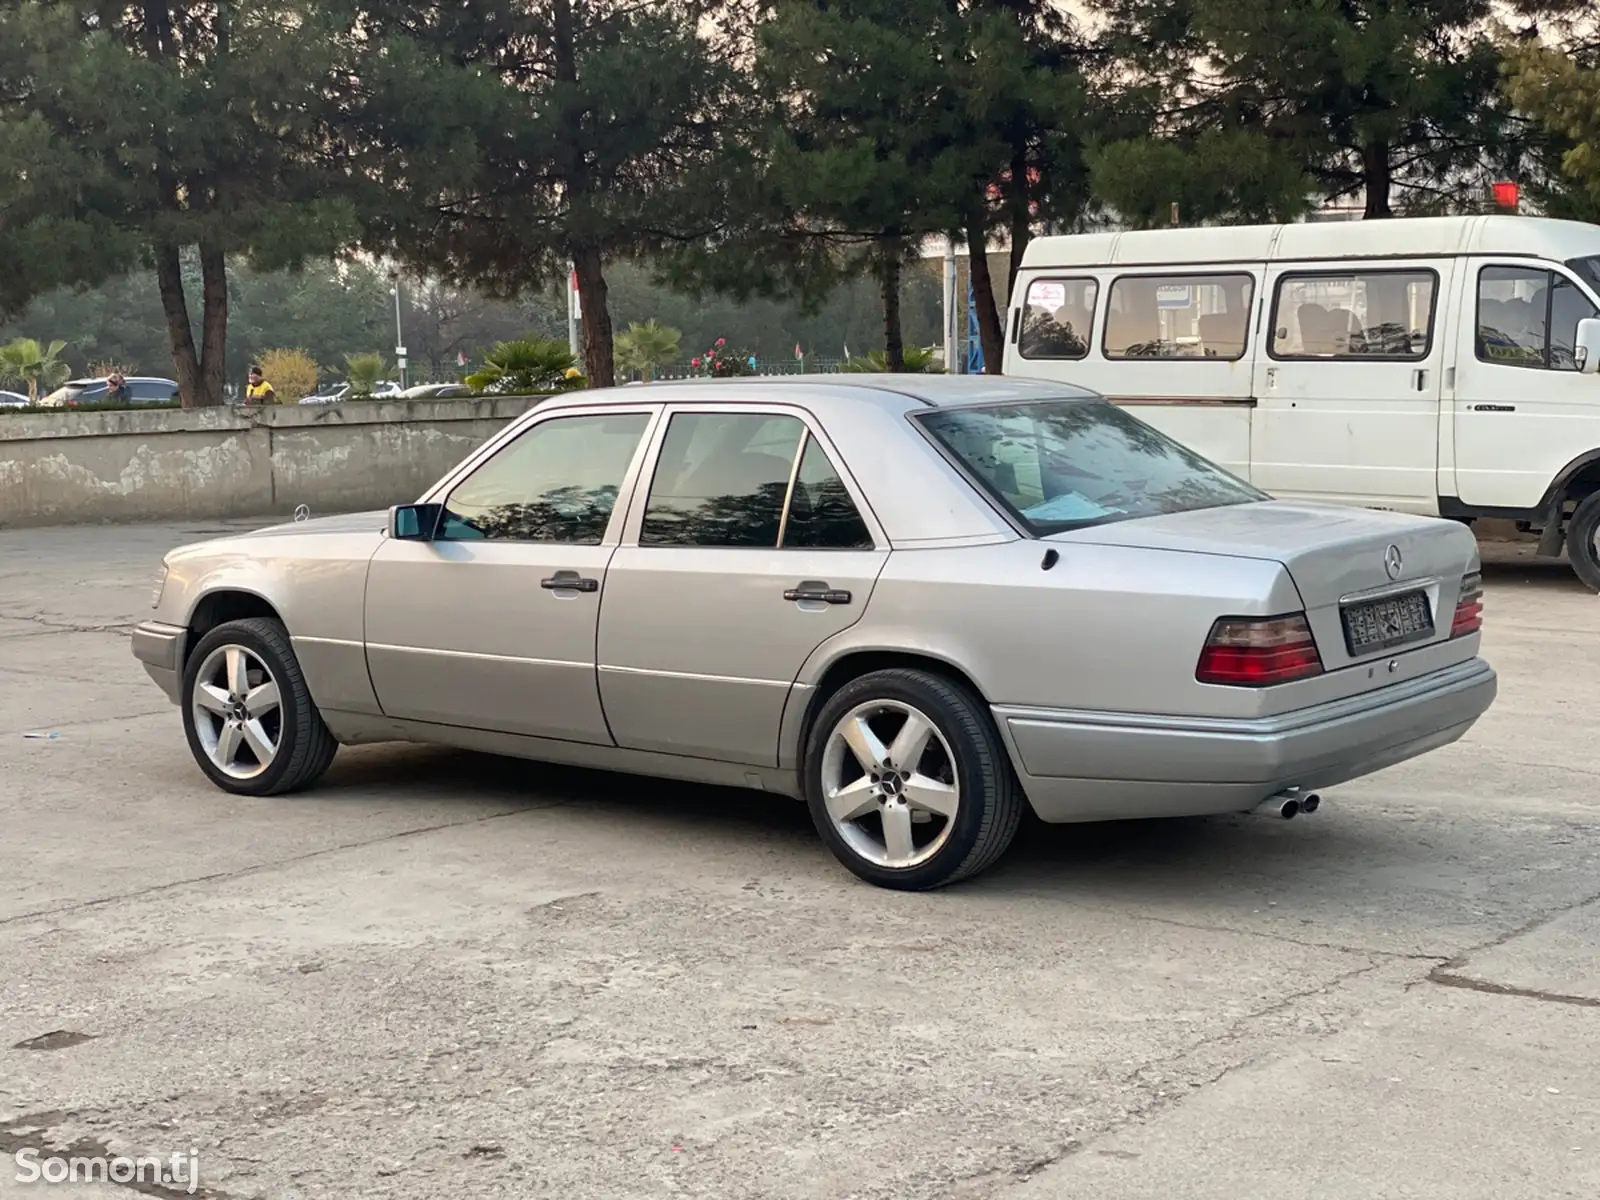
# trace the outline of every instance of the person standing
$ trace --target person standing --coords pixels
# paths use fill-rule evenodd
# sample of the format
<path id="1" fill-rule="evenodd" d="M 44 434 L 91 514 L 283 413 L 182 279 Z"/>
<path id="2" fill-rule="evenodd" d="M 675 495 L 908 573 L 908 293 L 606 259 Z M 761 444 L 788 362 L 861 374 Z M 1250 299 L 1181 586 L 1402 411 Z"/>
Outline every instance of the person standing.
<path id="1" fill-rule="evenodd" d="M 245 399 L 246 406 L 263 405 L 276 403 L 276 394 L 274 389 L 264 376 L 263 369 L 258 365 L 252 365 L 249 370 Z"/>

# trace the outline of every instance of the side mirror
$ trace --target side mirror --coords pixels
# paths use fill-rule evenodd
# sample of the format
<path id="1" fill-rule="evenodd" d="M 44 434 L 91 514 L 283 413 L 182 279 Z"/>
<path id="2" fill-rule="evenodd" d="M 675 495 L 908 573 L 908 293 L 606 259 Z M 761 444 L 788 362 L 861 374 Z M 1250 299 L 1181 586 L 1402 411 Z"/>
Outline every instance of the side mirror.
<path id="1" fill-rule="evenodd" d="M 1600 319 L 1588 318 L 1577 322 L 1574 349 L 1574 359 L 1580 374 L 1600 374 Z"/>
<path id="2" fill-rule="evenodd" d="M 443 507 L 439 504 L 413 504 L 393 507 L 390 511 L 388 532 L 390 537 L 399 540 L 431 541 L 435 537 Z"/>

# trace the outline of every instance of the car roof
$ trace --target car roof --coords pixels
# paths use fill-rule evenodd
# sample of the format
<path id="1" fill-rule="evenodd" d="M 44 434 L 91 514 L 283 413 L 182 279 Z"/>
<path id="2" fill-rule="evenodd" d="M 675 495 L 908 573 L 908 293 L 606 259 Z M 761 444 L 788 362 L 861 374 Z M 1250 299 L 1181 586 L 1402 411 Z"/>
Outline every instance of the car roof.
<path id="1" fill-rule="evenodd" d="M 1100 394 L 1075 385 L 1051 381 L 986 375 L 944 375 L 913 373 L 843 373 L 696 379 L 655 382 L 628 388 L 585 390 L 566 393 L 560 398 L 570 403 L 590 404 L 603 401 L 638 403 L 645 397 L 656 400 L 736 400 L 740 402 L 789 403 L 799 401 L 802 390 L 807 401 L 835 399 L 874 403 L 904 411 L 908 401 L 923 407 L 947 407 L 1015 403 L 1044 400 L 1098 400 Z M 720 395 L 727 390 L 737 395 Z"/>

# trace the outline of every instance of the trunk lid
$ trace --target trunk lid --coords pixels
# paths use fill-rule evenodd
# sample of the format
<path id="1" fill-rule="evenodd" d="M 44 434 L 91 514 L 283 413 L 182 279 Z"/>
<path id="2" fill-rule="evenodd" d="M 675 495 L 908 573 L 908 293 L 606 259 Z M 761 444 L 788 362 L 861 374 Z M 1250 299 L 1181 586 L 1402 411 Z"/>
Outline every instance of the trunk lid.
<path id="1" fill-rule="evenodd" d="M 1454 521 L 1363 509 L 1281 501 L 1270 501 L 1160 515 L 1065 532 L 1048 539 L 1269 560 L 1283 564 L 1300 595 L 1326 670 L 1390 654 L 1402 653 L 1447 639 L 1463 576 L 1479 567 L 1477 540 L 1468 528 Z M 1377 645 L 1351 652 L 1343 612 L 1368 601 L 1419 591 L 1426 595 L 1433 634 L 1396 645 Z"/>

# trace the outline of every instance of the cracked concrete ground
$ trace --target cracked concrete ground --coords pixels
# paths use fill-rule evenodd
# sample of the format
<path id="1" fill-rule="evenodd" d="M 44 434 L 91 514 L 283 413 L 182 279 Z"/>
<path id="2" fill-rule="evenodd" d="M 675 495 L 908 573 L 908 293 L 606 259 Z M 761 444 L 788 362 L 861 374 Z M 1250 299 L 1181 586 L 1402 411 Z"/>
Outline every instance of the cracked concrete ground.
<path id="1" fill-rule="evenodd" d="M 1600 1195 L 1600 745 L 1600 606 L 1562 567 L 1533 564 L 1513 545 L 1488 550 L 1489 655 L 1503 675 L 1501 702 L 1460 746 L 1331 792 L 1322 815 L 1289 823 L 1247 818 L 1033 830 L 1001 866 L 971 884 L 926 897 L 869 890 L 832 863 L 799 807 L 782 801 L 409 747 L 346 750 L 318 791 L 274 802 L 227 798 L 204 783 L 184 750 L 178 717 L 130 658 L 122 628 L 144 608 L 160 552 L 223 525 L 0 531 L 0 1197 L 127 1198 L 124 1187 L 17 1185 L 10 1156 L 27 1147 L 165 1154 L 199 1148 L 203 1193 L 216 1197 L 715 1197 L 1054 1200 L 1436 1197 L 1503 1200 Z"/>

